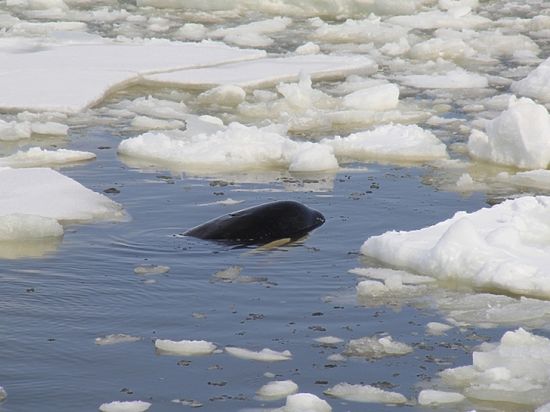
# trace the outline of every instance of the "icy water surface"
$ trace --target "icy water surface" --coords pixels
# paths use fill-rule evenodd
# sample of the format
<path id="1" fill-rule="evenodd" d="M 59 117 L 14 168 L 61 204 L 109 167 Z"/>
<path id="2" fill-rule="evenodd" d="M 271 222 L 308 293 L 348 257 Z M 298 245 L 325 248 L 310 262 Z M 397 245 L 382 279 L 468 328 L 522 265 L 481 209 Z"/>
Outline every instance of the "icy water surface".
<path id="1" fill-rule="evenodd" d="M 138 399 L 152 401 L 155 411 L 183 410 L 173 399 L 195 400 L 203 405 L 202 410 L 216 411 L 280 406 L 282 401 L 266 402 L 255 399 L 255 391 L 272 379 L 263 375 L 272 372 L 278 380 L 293 379 L 303 392 L 318 393 L 340 382 L 373 384 L 415 399 L 421 384 L 445 367 L 468 362 L 468 348 L 480 343 L 473 330 L 451 332 L 443 337 L 426 337 L 424 324 L 441 318 L 427 307 L 395 306 L 362 307 L 355 300 L 356 277 L 346 271 L 361 264 L 357 247 L 370 235 L 394 228 L 410 229 L 426 226 L 450 216 L 457 210 L 475 210 L 486 204 L 483 196 L 462 197 L 453 193 L 439 192 L 421 182 L 431 169 L 370 165 L 334 175 L 280 176 L 281 184 L 238 183 L 239 174 L 211 180 L 174 175 L 164 171 L 130 169 L 120 164 L 112 148 L 97 150 L 98 158 L 93 167 L 86 165 L 64 170 L 66 174 L 98 192 L 115 186 L 121 193 L 109 195 L 124 205 L 133 219 L 127 223 L 70 226 L 58 251 L 41 258 L 2 261 L 0 301 L 2 336 L 0 381 L 9 386 L 9 399 L 2 406 L 2 411 L 92 411 L 105 401 Z M 295 199 L 323 212 L 328 221 L 300 243 L 268 250 L 229 247 L 178 235 L 185 229 L 210 218 L 243 207 L 278 199 Z M 157 355 L 153 343 L 153 338 L 209 340 L 221 348 L 232 345 L 252 349 L 291 350 L 292 360 L 270 363 L 238 359 L 222 353 L 199 357 Z M 415 347 L 413 354 L 370 361 L 352 357 L 342 362 L 328 361 L 327 356 L 342 352 L 344 344 L 324 347 L 312 339 L 330 335 L 347 340 L 384 332 Z M 83 150 L 105 145 L 114 140 L 105 129 L 93 128 L 87 132 L 88 140 L 78 142 Z M 141 338 L 138 342 L 100 346 L 93 343 L 95 338 L 119 332 Z M 169 273 L 141 276 L 133 272 L 136 265 L 169 265 Z M 233 266 L 240 267 L 242 279 L 229 282 L 215 278 L 215 273 Z M 364 404 L 329 400 L 335 411 L 364 410 Z M 291 191 L 307 185 L 332 186 L 332 191 Z M 212 203 L 229 198 L 243 203 L 231 206 Z M 392 410 L 390 406 L 376 405 L 377 410 Z M 500 332 L 491 330 L 487 336 L 498 336 Z"/>

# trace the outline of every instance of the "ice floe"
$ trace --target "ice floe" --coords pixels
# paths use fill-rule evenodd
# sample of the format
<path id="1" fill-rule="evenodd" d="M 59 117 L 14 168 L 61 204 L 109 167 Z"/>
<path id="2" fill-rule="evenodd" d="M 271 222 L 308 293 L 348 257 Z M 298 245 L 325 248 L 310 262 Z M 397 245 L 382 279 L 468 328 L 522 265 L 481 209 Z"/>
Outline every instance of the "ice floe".
<path id="1" fill-rule="evenodd" d="M 142 401 L 114 401 L 109 403 L 104 403 L 99 406 L 99 410 L 102 412 L 145 412 L 151 407 L 151 403 Z"/>
<path id="2" fill-rule="evenodd" d="M 407 401 L 406 397 L 401 394 L 380 389 L 370 385 L 364 385 L 344 383 L 340 383 L 324 391 L 325 394 L 346 400 L 355 402 L 376 403 L 401 404 L 406 403 Z"/>
<path id="3" fill-rule="evenodd" d="M 326 401 L 313 394 L 309 393 L 298 393 L 291 395 L 287 396 L 285 405 L 281 409 L 280 407 L 281 412 L 332 412 L 332 407 Z"/>
<path id="4" fill-rule="evenodd" d="M 468 149 L 471 156 L 475 158 L 496 163 L 527 169 L 545 169 L 550 161 L 550 115 L 545 107 L 532 101 L 528 98 L 520 98 L 510 97 L 508 109 L 504 111 L 496 118 L 487 122 L 485 126 L 486 132 L 473 130 L 468 142 Z"/>
<path id="5" fill-rule="evenodd" d="M 531 72 L 525 78 L 513 83 L 511 88 L 514 92 L 523 96 L 534 98 L 544 102 L 550 102 L 550 58 L 548 58 L 535 69 Z"/>
<path id="6" fill-rule="evenodd" d="M 427 334 L 432 335 L 442 335 L 449 330 L 453 328 L 453 326 L 444 323 L 438 322 L 429 322 L 426 326 L 426 330 Z"/>
<path id="7" fill-rule="evenodd" d="M 500 182 L 514 185 L 526 188 L 548 190 L 550 190 L 550 170 L 542 169 L 536 169 L 523 172 L 519 172 L 514 174 L 510 174 L 507 172 L 500 172 L 495 178 L 497 182 Z"/>
<path id="8" fill-rule="evenodd" d="M 198 43 L 185 43 L 154 39 L 124 43 L 102 39 L 90 43 L 56 44 L 39 51 L 33 50 L 27 52 L 4 50 L 0 49 L 0 58 L 2 65 L 0 72 L 0 88 L 4 91 L 0 97 L 0 108 L 6 110 L 54 111 L 72 113 L 80 111 L 100 101 L 108 93 L 115 88 L 119 88 L 133 81 L 138 81 L 142 75 L 195 67 L 263 57 L 265 52 L 257 50 L 248 50 L 232 48 L 223 44 L 210 42 Z"/>
<path id="9" fill-rule="evenodd" d="M 207 355 L 212 353 L 217 349 L 216 345 L 210 342 L 202 340 L 185 340 L 177 341 L 158 339 L 154 343 L 156 349 L 162 354 L 179 355 L 184 356 Z"/>
<path id="10" fill-rule="evenodd" d="M 277 57 L 269 57 L 236 63 L 224 64 L 212 67 L 174 71 L 167 73 L 153 74 L 145 76 L 145 80 L 152 82 L 159 82 L 190 87 L 212 88 L 217 86 L 228 85 L 238 86 L 242 88 L 255 88 L 271 86 L 283 81 L 296 81 L 301 73 L 306 73 L 314 79 L 341 77 L 354 73 L 372 74 L 377 71 L 378 66 L 371 58 L 360 56 L 344 56 L 315 54 Z"/>
<path id="11" fill-rule="evenodd" d="M 236 347 L 226 347 L 225 351 L 231 355 L 242 359 L 260 361 L 267 362 L 284 361 L 292 359 L 292 354 L 289 350 L 281 351 L 277 351 L 267 348 L 265 348 L 260 351 L 253 351 L 248 349 Z"/>
<path id="12" fill-rule="evenodd" d="M 357 356 L 377 359 L 388 356 L 396 356 L 405 355 L 413 351 L 412 347 L 404 343 L 396 341 L 395 342 L 391 336 L 385 336 L 381 337 L 375 336 L 370 337 L 366 337 L 350 340 L 346 346 L 344 354 L 348 356 Z"/>
<path id="13" fill-rule="evenodd" d="M 421 391 L 418 396 L 418 403 L 421 405 L 435 406 L 448 404 L 460 402 L 466 399 L 464 395 L 456 392 L 450 392 L 440 391 L 427 389 Z"/>
<path id="14" fill-rule="evenodd" d="M 533 407 L 541 406 L 550 400 L 549 372 L 550 368 L 550 340 L 519 328 L 514 331 L 509 331 L 504 334 L 498 343 L 484 343 L 472 355 L 472 365 L 443 370 L 440 375 L 444 383 L 459 390 L 468 398 L 485 401 L 506 402 Z"/>
<path id="15" fill-rule="evenodd" d="M 391 124 L 377 127 L 372 130 L 354 133 L 346 137 L 337 136 L 333 138 L 322 139 L 321 143 L 331 146 L 337 156 L 357 160 L 374 160 L 378 159 L 389 161 L 423 161 L 448 158 L 446 145 L 431 133 L 415 125 L 395 125 Z"/>
<path id="16" fill-rule="evenodd" d="M 112 334 L 101 337 L 98 337 L 94 339 L 95 344 L 101 346 L 106 345 L 110 345 L 124 343 L 130 343 L 139 341 L 143 338 L 124 334 Z"/>
<path id="17" fill-rule="evenodd" d="M 424 89 L 474 89 L 487 87 L 489 84 L 487 77 L 476 73 L 472 73 L 460 68 L 441 74 L 414 74 L 402 76 L 399 78 L 404 85 Z"/>
<path id="18" fill-rule="evenodd" d="M 261 399 L 266 400 L 273 400 L 280 399 L 297 392 L 298 390 L 298 385 L 291 380 L 285 380 L 283 381 L 273 381 L 269 382 L 261 387 L 256 393 Z"/>
<path id="19" fill-rule="evenodd" d="M 526 196 L 501 203 L 490 208 L 485 208 L 472 213 L 459 212 L 449 219 L 429 227 L 409 232 L 403 231 L 399 232 L 393 231 L 367 239 L 361 248 L 361 253 L 375 258 L 385 263 L 437 278 L 462 282 L 477 287 L 505 290 L 509 292 L 529 296 L 550 297 L 550 282 L 548 282 L 548 248 L 547 241 L 550 231 L 546 217 L 550 210 L 550 198 Z"/>
<path id="20" fill-rule="evenodd" d="M 66 165 L 73 163 L 81 162 L 96 159 L 96 154 L 89 152 L 78 151 L 63 149 L 51 150 L 47 150 L 36 147 L 32 147 L 24 151 L 19 151 L 14 154 L 0 158 L 0 167 L 33 167 L 51 165 L 59 166 Z"/>

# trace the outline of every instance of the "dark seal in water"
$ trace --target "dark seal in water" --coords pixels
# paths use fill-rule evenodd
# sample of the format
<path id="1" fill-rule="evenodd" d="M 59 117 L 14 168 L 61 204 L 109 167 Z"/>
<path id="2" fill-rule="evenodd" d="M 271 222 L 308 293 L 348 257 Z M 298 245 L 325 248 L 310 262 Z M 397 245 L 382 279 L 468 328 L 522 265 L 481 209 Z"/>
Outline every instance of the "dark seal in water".
<path id="1" fill-rule="evenodd" d="M 276 201 L 241 210 L 221 216 L 188 230 L 184 235 L 209 240 L 227 241 L 239 243 L 264 243 L 287 238 L 294 240 L 302 237 L 325 222 L 324 216 L 319 212 L 295 201 Z"/>

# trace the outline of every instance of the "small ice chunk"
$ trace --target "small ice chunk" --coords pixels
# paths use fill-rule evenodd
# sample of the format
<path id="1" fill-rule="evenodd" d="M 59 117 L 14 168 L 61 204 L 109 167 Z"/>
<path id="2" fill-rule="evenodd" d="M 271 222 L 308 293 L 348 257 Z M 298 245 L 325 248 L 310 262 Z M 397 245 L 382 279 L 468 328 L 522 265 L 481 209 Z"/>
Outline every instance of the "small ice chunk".
<path id="1" fill-rule="evenodd" d="M 99 410 L 102 412 L 143 412 L 147 411 L 150 407 L 152 403 L 141 401 L 115 401 L 108 403 L 104 403 L 99 406 Z"/>
<path id="2" fill-rule="evenodd" d="M 129 343 L 133 342 L 140 341 L 142 338 L 129 335 L 125 334 L 112 334 L 101 337 L 95 338 L 95 345 L 110 345 L 122 343 Z"/>
<path id="3" fill-rule="evenodd" d="M 336 354 L 328 355 L 327 360 L 335 362 L 342 362 L 346 360 L 346 357 L 343 355 L 339 353 Z"/>
<path id="4" fill-rule="evenodd" d="M 399 393 L 387 391 L 368 385 L 364 385 L 344 383 L 340 383 L 324 391 L 325 394 L 350 401 L 356 402 L 375 403 L 403 404 L 407 402 L 406 397 Z"/>
<path id="5" fill-rule="evenodd" d="M 12 155 L 0 158 L 0 166 L 23 167 L 34 167 L 48 165 L 62 165 L 91 160 L 96 158 L 95 154 L 91 152 L 77 151 L 64 149 L 50 150 L 42 149 L 39 147 L 32 147 L 25 151 L 18 151 Z"/>
<path id="6" fill-rule="evenodd" d="M 405 355 L 412 352 L 413 348 L 407 344 L 396 341 L 395 342 L 391 336 L 378 337 L 375 336 L 371 337 L 366 337 L 350 340 L 346 347 L 345 354 L 349 356 L 358 356 L 372 358 L 381 358 L 387 356 L 396 356 Z"/>
<path id="7" fill-rule="evenodd" d="M 447 392 L 443 391 L 431 390 L 427 389 L 420 392 L 418 396 L 418 403 L 424 406 L 428 405 L 433 406 L 444 404 L 461 402 L 461 401 L 465 400 L 465 396 L 459 393 L 455 392 Z"/>
<path id="8" fill-rule="evenodd" d="M 148 264 L 144 264 L 142 265 L 136 266 L 134 269 L 134 273 L 138 274 L 139 275 L 154 275 L 163 274 L 169 272 L 170 268 L 169 266 L 163 265 Z"/>
<path id="9" fill-rule="evenodd" d="M 453 326 L 446 324 L 438 322 L 429 322 L 426 326 L 426 330 L 428 334 L 433 335 L 441 335 L 453 328 Z"/>
<path id="10" fill-rule="evenodd" d="M 0 401 L 1 401 L 5 399 L 6 399 L 7 395 L 7 393 L 5 389 L 1 386 L 0 387 Z"/>
<path id="11" fill-rule="evenodd" d="M 32 131 L 30 122 L 25 121 L 21 122 L 12 121 L 10 122 L 4 121 L 0 119 L 0 141 L 13 141 L 23 139 L 27 139 L 31 137 Z"/>
<path id="12" fill-rule="evenodd" d="M 550 115 L 545 107 L 527 98 L 518 99 L 511 97 L 509 101 L 509 107 L 496 118 L 486 123 L 486 133 L 477 130 L 473 130 L 468 142 L 468 150 L 472 157 L 496 163 L 528 169 L 546 169 L 550 161 L 550 146 L 547 142 L 550 138 Z"/>
<path id="13" fill-rule="evenodd" d="M 384 281 L 390 278 L 399 277 L 402 284 L 415 285 L 429 284 L 435 282 L 435 279 L 431 277 L 416 275 L 405 271 L 386 268 L 356 268 L 349 270 L 349 273 Z"/>
<path id="14" fill-rule="evenodd" d="M 0 217 L 0 241 L 22 241 L 34 239 L 40 239 L 52 237 L 58 237 L 63 236 L 64 231 L 62 225 L 55 219 L 36 215 L 16 214 L 9 214 Z"/>
<path id="15" fill-rule="evenodd" d="M 31 127 L 32 133 L 44 135 L 67 136 L 69 128 L 67 125 L 55 122 L 32 122 Z"/>
<path id="16" fill-rule="evenodd" d="M 297 392 L 298 388 L 297 384 L 291 380 L 285 380 L 283 381 L 273 381 L 269 382 L 261 387 L 256 393 L 259 397 L 265 400 L 274 400 L 282 398 Z"/>
<path id="17" fill-rule="evenodd" d="M 296 48 L 295 53 L 301 55 L 309 55 L 316 54 L 320 53 L 320 46 L 312 42 L 308 42 Z"/>
<path id="18" fill-rule="evenodd" d="M 226 352 L 233 356 L 243 359 L 260 361 L 269 362 L 291 360 L 292 356 L 291 352 L 287 350 L 280 352 L 265 348 L 258 352 L 242 348 L 236 347 L 225 347 Z"/>
<path id="19" fill-rule="evenodd" d="M 324 345 L 334 345 L 343 342 L 343 339 L 337 337 L 331 336 L 326 336 L 322 337 L 318 337 L 313 340 Z"/>
<path id="20" fill-rule="evenodd" d="M 203 24 L 193 23 L 185 23 L 181 28 L 176 31 L 175 36 L 180 39 L 186 40 L 199 41 L 205 38 L 207 34 L 207 29 Z"/>
<path id="21" fill-rule="evenodd" d="M 246 94 L 245 90 L 238 86 L 234 85 L 220 85 L 222 86 L 215 87 L 205 92 L 201 93 L 198 97 L 199 103 L 212 105 L 213 104 L 232 107 L 236 106 L 245 100 Z"/>
<path id="22" fill-rule="evenodd" d="M 156 129 L 160 130 L 181 129 L 185 129 L 185 122 L 178 120 L 167 120 L 157 119 L 146 116 L 136 116 L 131 122 L 131 126 L 136 129 L 145 130 L 149 130 Z"/>
<path id="23" fill-rule="evenodd" d="M 299 393 L 297 394 L 289 395 L 286 400 L 286 404 L 281 408 L 283 412 L 331 412 L 332 410 L 331 406 L 324 400 L 320 398 L 313 394 L 307 393 Z"/>
<path id="24" fill-rule="evenodd" d="M 488 87 L 489 83 L 487 77 L 476 73 L 472 73 L 460 68 L 438 75 L 425 75 L 421 74 L 417 75 L 410 75 L 402 76 L 401 80 L 405 85 L 423 89 L 451 89 L 482 88 Z"/>
<path id="25" fill-rule="evenodd" d="M 216 272 L 213 276 L 215 279 L 220 281 L 227 282 L 231 282 L 237 280 L 240 276 L 241 270 L 242 272 L 242 267 L 238 266 L 231 266 L 227 268 Z"/>
<path id="26" fill-rule="evenodd" d="M 208 355 L 212 353 L 216 350 L 216 345 L 210 342 L 202 340 L 185 340 L 177 341 L 157 339 L 155 342 L 155 346 L 161 354 L 166 354 L 186 356 L 204 355 Z"/>
<path id="27" fill-rule="evenodd" d="M 347 95 L 343 99 L 343 105 L 348 108 L 362 110 L 382 111 L 396 108 L 399 100 L 399 86 L 389 83 L 374 86 L 364 89 L 359 90 Z"/>

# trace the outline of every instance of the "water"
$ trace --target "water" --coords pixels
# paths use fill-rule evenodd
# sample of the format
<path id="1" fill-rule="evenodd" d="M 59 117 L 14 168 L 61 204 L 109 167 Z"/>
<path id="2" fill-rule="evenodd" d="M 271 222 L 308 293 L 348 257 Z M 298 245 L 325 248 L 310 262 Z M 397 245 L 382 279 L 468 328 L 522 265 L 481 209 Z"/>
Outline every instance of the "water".
<path id="1" fill-rule="evenodd" d="M 202 409 L 211 411 L 280 406 L 280 401 L 268 403 L 254 399 L 256 389 L 271 380 L 262 375 L 269 371 L 279 379 L 293 379 L 300 387 L 300 391 L 318 393 L 340 382 L 377 384 L 416 398 L 417 384 L 443 367 L 467 362 L 469 355 L 462 350 L 448 350 L 443 343 L 458 338 L 468 346 L 478 343 L 452 332 L 443 338 L 427 338 L 424 333 L 425 323 L 440 317 L 429 308 L 399 307 L 361 307 L 355 300 L 355 276 L 346 272 L 362 263 L 357 250 L 368 236 L 396 228 L 407 230 L 433 224 L 460 210 L 474 211 L 486 204 L 483 195 L 462 197 L 454 193 L 436 191 L 421 181 L 431 170 L 426 167 L 407 168 L 372 164 L 329 176 L 307 176 L 306 181 L 331 180 L 334 186 L 330 192 L 280 190 L 282 186 L 274 183 L 238 183 L 238 175 L 226 176 L 227 184 L 163 171 L 131 169 L 120 163 L 113 148 L 97 150 L 98 159 L 92 164 L 66 169 L 64 173 L 98 192 L 115 186 L 121 193 L 108 195 L 125 206 L 132 220 L 120 224 L 70 225 L 58 250 L 39 258 L 2 261 L 0 300 L 2 338 L 0 381 L 9 389 L 9 400 L 2 404 L 2 411 L 38 410 L 47 411 L 96 410 L 98 405 L 106 401 L 139 399 L 153 401 L 154 410 L 180 410 L 182 405 L 170 402 L 174 399 L 192 399 L 203 403 Z M 322 211 L 328 221 L 299 243 L 268 250 L 232 247 L 180 236 L 185 229 L 226 212 L 280 198 L 296 200 Z M 209 340 L 221 347 L 232 345 L 257 350 L 265 347 L 293 352 L 292 361 L 265 363 L 236 359 L 224 353 L 201 357 L 157 356 L 153 343 L 154 338 Z M 384 332 L 417 348 L 411 355 L 374 361 L 352 358 L 342 363 L 328 361 L 326 356 L 343 351 L 343 345 L 326 349 L 312 340 L 329 334 L 347 340 Z M 104 128 L 91 128 L 85 132 L 87 140 L 76 140 L 81 149 L 110 145 L 117 139 Z M 93 342 L 96 337 L 120 332 L 143 338 L 139 342 L 100 347 Z M 215 281 L 214 273 L 234 265 L 242 268 L 241 275 L 258 278 L 249 283 Z M 134 267 L 144 264 L 168 265 L 171 270 L 164 275 L 135 275 Z M 363 410 L 363 405 L 330 400 L 335 411 Z M 197 205 L 229 198 L 243 202 L 237 205 Z M 293 185 L 300 186 L 304 178 L 296 177 Z M 177 365 L 180 360 L 191 361 L 187 366 Z M 431 358 L 445 358 L 439 364 Z M 377 405 L 377 411 L 391 408 Z"/>

